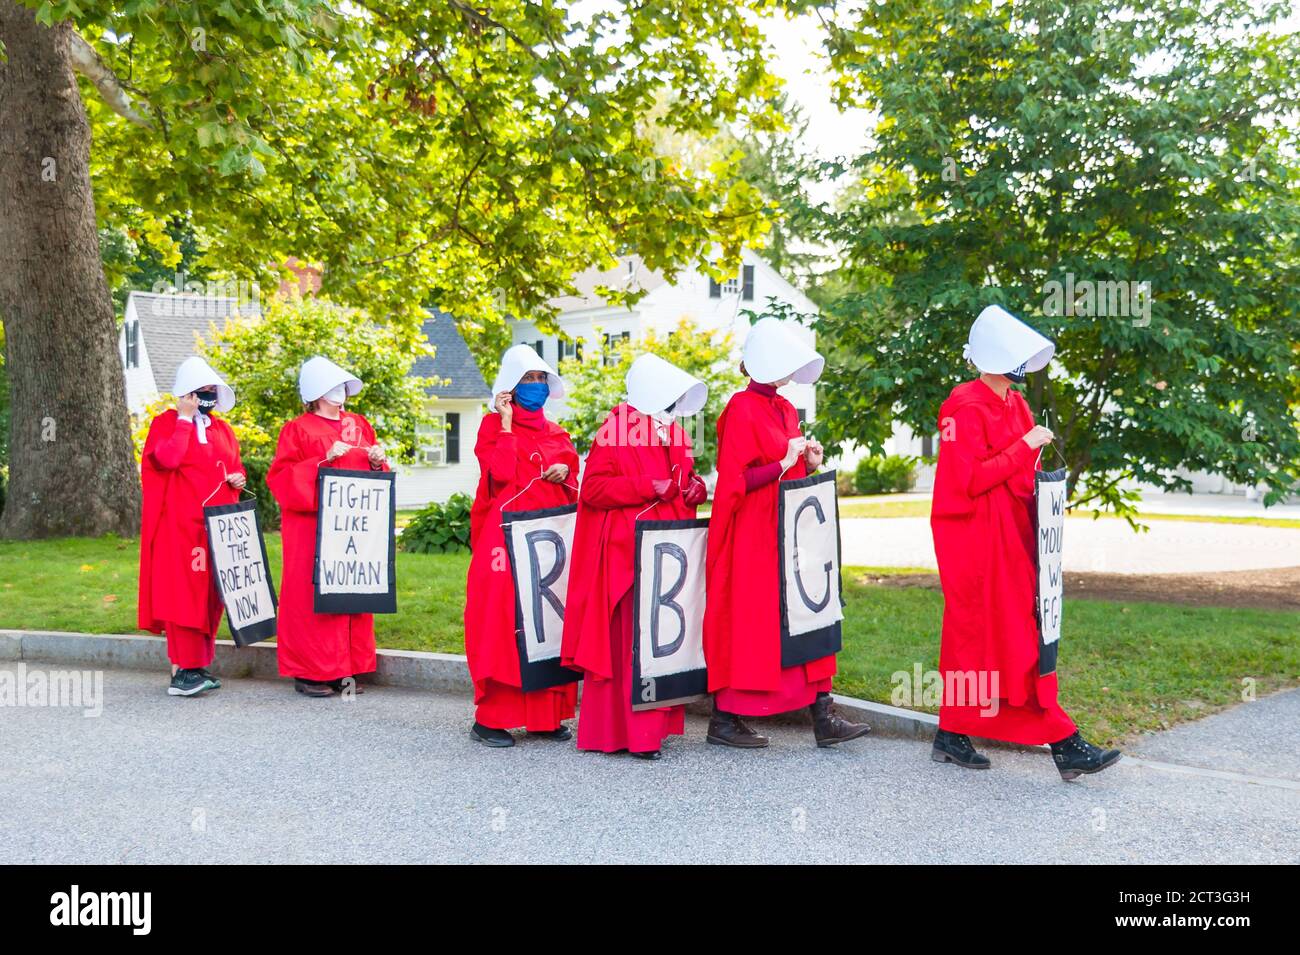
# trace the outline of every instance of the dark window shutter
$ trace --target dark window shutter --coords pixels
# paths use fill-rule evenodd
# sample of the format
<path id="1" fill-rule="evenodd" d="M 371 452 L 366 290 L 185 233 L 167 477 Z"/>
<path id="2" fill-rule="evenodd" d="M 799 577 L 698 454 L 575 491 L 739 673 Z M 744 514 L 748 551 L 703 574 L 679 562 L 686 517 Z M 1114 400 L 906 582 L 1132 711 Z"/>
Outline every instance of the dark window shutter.
<path id="1" fill-rule="evenodd" d="M 545 360 L 545 349 L 544 351 L 545 339 L 541 340 L 538 340 L 532 343 L 533 349 L 537 352 L 538 356 Z"/>
<path id="2" fill-rule="evenodd" d="M 718 282 L 711 278 L 709 280 L 709 298 L 721 298 L 721 287 Z"/>
<path id="3" fill-rule="evenodd" d="M 447 424 L 445 447 L 445 463 L 450 464 L 460 463 L 460 413 L 447 412 L 445 416 Z"/>
<path id="4" fill-rule="evenodd" d="M 928 458 L 934 455 L 933 442 L 933 436 L 928 434 L 922 438 L 922 456 Z"/>
<path id="5" fill-rule="evenodd" d="M 754 266 L 750 265 L 743 265 L 743 274 L 742 299 L 751 302 L 754 298 Z"/>
<path id="6" fill-rule="evenodd" d="M 138 321 L 127 322 L 124 329 L 125 337 L 125 367 L 130 368 L 139 368 L 139 325 Z"/>

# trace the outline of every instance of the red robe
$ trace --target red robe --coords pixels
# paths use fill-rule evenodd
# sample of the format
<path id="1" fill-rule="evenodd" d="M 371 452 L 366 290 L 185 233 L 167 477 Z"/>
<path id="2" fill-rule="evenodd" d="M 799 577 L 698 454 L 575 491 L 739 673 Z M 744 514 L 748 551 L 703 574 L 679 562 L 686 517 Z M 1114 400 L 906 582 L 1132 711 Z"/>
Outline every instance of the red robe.
<path id="1" fill-rule="evenodd" d="M 725 711 L 746 715 L 765 715 L 792 710 L 811 703 L 818 692 L 829 691 L 837 667 L 834 654 L 786 669 L 781 667 L 777 528 L 778 482 L 771 482 L 747 493 L 744 475 L 746 469 L 779 461 L 785 456 L 789 439 L 801 433 L 796 410 L 787 400 L 764 386 L 753 386 L 732 396 L 718 421 L 719 450 L 718 471 L 708 538 L 707 587 L 704 633 L 710 691 L 718 692 L 717 705 Z M 792 480 L 808 476 L 802 456 L 780 479 Z"/>
<path id="2" fill-rule="evenodd" d="M 313 579 L 318 518 L 317 479 L 321 466 L 349 470 L 370 470 L 367 449 L 376 443 L 374 430 L 364 416 L 344 411 L 336 422 L 310 411 L 283 425 L 266 482 L 280 505 L 282 522 L 283 566 L 279 593 L 277 651 L 280 675 L 315 681 L 331 681 L 375 670 L 376 662 L 373 614 L 318 614 L 313 611 L 314 593 Z M 341 440 L 355 447 L 328 464 L 323 462 L 333 442 Z"/>
<path id="3" fill-rule="evenodd" d="M 660 440 L 651 418 L 622 403 L 611 411 L 594 439 L 582 482 L 565 614 L 561 662 L 585 673 L 577 748 L 607 752 L 657 750 L 665 736 L 684 732 L 684 706 L 633 712 L 631 706 L 632 599 L 635 564 L 635 521 L 639 515 L 646 520 L 691 519 L 697 509 L 682 502 L 680 493 L 670 501 L 656 503 L 653 481 L 669 478 L 685 489 L 695 476 L 688 435 L 675 423 L 668 426 L 667 444 Z"/>
<path id="4" fill-rule="evenodd" d="M 565 505 L 576 501 L 580 462 L 568 432 L 542 414 L 515 406 L 511 433 L 502 431 L 499 413 L 486 414 L 480 426 L 475 452 L 480 465 L 480 479 L 471 512 L 471 560 L 468 572 L 464 618 L 466 653 L 475 689 L 476 721 L 491 728 L 510 729 L 522 726 L 534 732 L 558 729 L 561 721 L 574 716 L 577 694 L 576 683 L 528 693 L 522 692 L 516 634 L 514 581 L 504 547 L 501 513 L 503 503 L 511 510 L 532 510 Z M 567 464 L 570 473 L 563 484 L 536 478 L 552 464 Z"/>
<path id="5" fill-rule="evenodd" d="M 207 445 L 199 443 L 194 423 L 180 419 L 175 410 L 167 410 L 152 420 L 140 462 L 143 494 L 138 601 L 138 627 L 160 634 L 167 624 L 215 635 L 223 610 L 212 573 L 202 506 L 236 502 L 240 494 L 227 483 L 226 476 L 243 471 L 238 442 L 228 423 L 212 416 L 206 430 Z"/>
<path id="6" fill-rule="evenodd" d="M 945 603 L 940 660 L 945 685 L 939 727 L 953 732 L 1023 744 L 1054 742 L 1073 734 L 1075 726 L 1057 702 L 1057 676 L 1038 677 L 1038 629 L 1035 614 L 1035 553 L 1033 511 L 1037 452 L 1021 439 L 1035 425 L 1028 404 L 1019 392 L 1011 388 L 1004 400 L 979 379 L 957 386 L 940 408 L 940 443 L 930 519 Z"/>

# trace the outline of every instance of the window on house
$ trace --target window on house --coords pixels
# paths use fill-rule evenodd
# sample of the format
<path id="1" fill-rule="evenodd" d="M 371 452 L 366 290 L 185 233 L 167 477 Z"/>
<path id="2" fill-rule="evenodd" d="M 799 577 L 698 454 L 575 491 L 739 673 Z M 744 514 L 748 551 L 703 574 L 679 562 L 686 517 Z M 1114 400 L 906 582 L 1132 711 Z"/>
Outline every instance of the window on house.
<path id="1" fill-rule="evenodd" d="M 561 361 L 567 359 L 582 360 L 582 340 L 571 341 L 567 341 L 563 339 L 557 339 L 558 347 L 558 356 Z"/>
<path id="2" fill-rule="evenodd" d="M 458 416 L 445 413 L 435 413 L 431 424 L 422 424 L 417 428 L 418 458 L 420 464 L 427 466 L 441 466 L 456 462 L 449 458 L 449 418 Z M 457 423 L 456 447 L 455 451 L 457 461 L 459 456 L 459 429 Z"/>
<path id="3" fill-rule="evenodd" d="M 722 286 L 722 293 L 728 296 L 738 294 L 741 289 L 740 280 L 736 277 L 725 280 Z"/>
<path id="4" fill-rule="evenodd" d="M 617 349 L 620 343 L 630 341 L 630 332 L 626 331 L 620 333 L 606 333 L 604 337 L 605 347 L 604 352 L 603 361 L 606 366 L 612 365 L 617 363 L 619 357 Z"/>
<path id="5" fill-rule="evenodd" d="M 125 368 L 138 368 L 140 364 L 139 347 L 139 320 L 129 322 L 124 326 L 125 348 Z"/>
<path id="6" fill-rule="evenodd" d="M 743 280 L 741 294 L 742 300 L 751 301 L 754 299 L 754 266 L 750 265 L 744 265 L 742 272 Z"/>

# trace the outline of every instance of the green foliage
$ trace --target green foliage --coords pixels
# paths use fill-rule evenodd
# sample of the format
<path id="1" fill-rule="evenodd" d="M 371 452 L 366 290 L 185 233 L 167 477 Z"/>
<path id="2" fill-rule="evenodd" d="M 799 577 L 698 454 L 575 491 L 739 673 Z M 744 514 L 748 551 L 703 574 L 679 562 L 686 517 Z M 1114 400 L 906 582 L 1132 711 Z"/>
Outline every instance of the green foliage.
<path id="1" fill-rule="evenodd" d="M 434 553 L 454 553 L 470 550 L 470 514 L 472 499 L 464 493 L 457 493 L 450 496 L 445 503 L 432 502 L 417 513 L 402 531 L 398 541 L 400 549 L 406 552 L 427 554 Z"/>
<path id="2" fill-rule="evenodd" d="M 703 133 L 740 120 L 760 130 L 779 122 L 770 104 L 779 84 L 765 67 L 761 28 L 752 14 L 769 0 L 685 0 L 597 9 L 575 0 L 427 4 L 382 0 L 357 5 L 311 0 L 223 0 L 219 3 L 177 3 L 163 0 L 23 0 L 45 24 L 69 20 L 128 89 L 135 123 L 114 112 L 86 80 L 80 80 L 93 130 L 92 177 L 101 227 L 126 230 L 158 248 L 170 269 L 181 257 L 171 230 L 179 216 L 192 223 L 212 265 L 271 289 L 288 255 L 322 266 L 325 295 L 390 317 L 418 321 L 421 304 L 435 303 L 457 315 L 471 343 L 506 314 L 551 316 L 550 298 L 569 291 L 572 274 L 591 265 L 610 265 L 618 249 L 633 245 L 648 265 L 672 275 L 685 264 L 707 260 L 715 248 L 732 261 L 765 230 L 764 201 L 739 175 L 735 155 L 698 169 L 656 152 L 649 117 L 654 102 L 671 93 L 675 107 L 652 122 L 675 132 Z"/>
<path id="3" fill-rule="evenodd" d="M 859 461 L 854 472 L 853 482 L 856 492 L 860 494 L 881 494 L 906 492 L 911 489 L 914 478 L 915 459 L 906 456 L 888 455 L 866 457 Z"/>
<path id="4" fill-rule="evenodd" d="M 413 459 L 416 426 L 431 421 L 427 408 L 427 379 L 407 375 L 415 360 L 431 350 L 419 328 L 375 321 L 360 310 L 342 307 L 321 299 L 293 297 L 271 300 L 260 316 L 230 318 L 222 329 L 213 328 L 209 342 L 199 343 L 200 350 L 236 391 L 239 401 L 228 416 L 246 455 L 270 457 L 281 426 L 304 411 L 298 388 L 298 371 L 305 359 L 322 354 L 357 376 L 365 383 L 361 393 L 348 401 L 348 408 L 364 415 L 374 426 L 378 441 L 395 460 Z"/>
<path id="5" fill-rule="evenodd" d="M 281 522 L 280 508 L 266 482 L 267 475 L 271 462 L 271 457 L 263 454 L 243 454 L 242 459 L 247 482 L 244 491 L 256 496 L 259 526 L 265 532 L 279 529 Z"/>
<path id="6" fill-rule="evenodd" d="M 697 473 L 708 474 L 716 464 L 716 421 L 726 402 L 742 383 L 733 352 L 733 340 L 730 333 L 710 333 L 700 330 L 691 320 L 683 319 L 672 333 L 661 337 L 651 330 L 640 340 L 602 346 L 598 355 L 562 361 L 559 370 L 566 382 L 568 412 L 560 422 L 570 433 L 578 450 L 585 454 L 609 411 L 626 399 L 625 377 L 633 361 L 641 354 L 654 353 L 709 385 L 709 396 L 705 408 L 691 419 L 678 419 L 691 438 Z"/>
<path id="7" fill-rule="evenodd" d="M 921 434 L 935 430 L 939 405 L 953 385 L 972 376 L 961 357 L 967 329 L 983 305 L 1000 303 L 1057 341 L 1057 357 L 1049 372 L 1032 375 L 1026 395 L 1038 416 L 1061 436 L 1077 503 L 1127 510 L 1120 483 L 1131 478 L 1167 488 L 1186 488 L 1176 469 L 1208 470 L 1242 483 L 1264 482 L 1276 502 L 1300 477 L 1300 352 L 1300 199 L 1296 128 L 1281 115 L 1300 99 L 1300 35 L 1280 36 L 1276 21 L 1286 5 L 1245 0 L 1089 0 L 991 4 L 975 0 L 886 0 L 863 6 L 856 23 L 834 30 L 829 44 L 841 103 L 874 108 L 880 117 L 870 148 L 853 161 L 856 181 L 825 224 L 825 240 L 842 246 L 847 256 L 819 329 L 833 354 L 821 393 L 822 435 L 832 447 L 849 440 L 880 450 L 894 412 Z M 1081 283 L 1117 282 L 1132 295 L 1149 282 L 1148 308 L 1089 299 Z M 1061 293 L 1069 282 L 1077 292 L 1068 304 Z"/>

